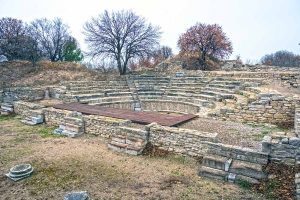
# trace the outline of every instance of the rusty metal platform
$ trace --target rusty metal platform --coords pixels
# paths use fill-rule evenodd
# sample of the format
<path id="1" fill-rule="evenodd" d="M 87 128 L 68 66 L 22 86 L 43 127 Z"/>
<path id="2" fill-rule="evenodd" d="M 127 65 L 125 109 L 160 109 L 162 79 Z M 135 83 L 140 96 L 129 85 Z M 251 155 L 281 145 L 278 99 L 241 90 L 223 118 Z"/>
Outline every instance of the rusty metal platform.
<path id="1" fill-rule="evenodd" d="M 95 105 L 91 105 L 78 103 L 67 103 L 63 104 L 54 105 L 53 107 L 57 109 L 61 109 L 65 110 L 81 112 L 81 113 L 89 115 L 97 115 L 116 118 L 121 119 L 127 119 L 133 122 L 141 124 L 149 124 L 155 122 L 161 125 L 166 126 L 175 126 L 179 124 L 184 123 L 198 116 L 191 114 L 187 114 L 173 115 L 156 112 L 148 112 L 140 111 L 138 112 L 125 109 L 112 108 L 108 107 L 103 107 Z"/>

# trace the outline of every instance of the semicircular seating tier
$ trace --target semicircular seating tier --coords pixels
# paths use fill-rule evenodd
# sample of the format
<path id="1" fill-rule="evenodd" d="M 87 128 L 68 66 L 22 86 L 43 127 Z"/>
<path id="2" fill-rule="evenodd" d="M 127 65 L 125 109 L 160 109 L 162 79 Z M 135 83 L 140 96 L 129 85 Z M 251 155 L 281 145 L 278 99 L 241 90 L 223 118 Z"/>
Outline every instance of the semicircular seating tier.
<path id="1" fill-rule="evenodd" d="M 107 107 L 111 107 L 135 110 L 168 111 L 184 113 L 198 113 L 203 107 L 208 108 L 214 108 L 218 103 L 227 104 L 242 101 L 244 96 L 256 86 L 260 85 L 261 80 L 242 78 L 235 79 L 226 77 L 219 77 L 211 78 L 200 76 L 189 76 L 179 77 L 161 76 L 139 75 L 131 75 L 122 77 L 118 80 L 96 81 L 69 81 L 61 83 L 64 91 L 63 99 L 67 102 L 77 102 L 86 103 L 92 105 L 99 105 Z"/>

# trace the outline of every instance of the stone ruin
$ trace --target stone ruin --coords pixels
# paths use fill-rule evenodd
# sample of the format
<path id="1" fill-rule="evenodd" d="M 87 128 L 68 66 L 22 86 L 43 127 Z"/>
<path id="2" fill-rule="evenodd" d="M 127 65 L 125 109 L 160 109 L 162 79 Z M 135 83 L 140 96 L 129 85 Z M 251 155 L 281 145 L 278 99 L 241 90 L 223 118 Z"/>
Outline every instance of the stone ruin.
<path id="1" fill-rule="evenodd" d="M 12 88 L 0 92 L 0 98 L 4 103 L 2 109 L 6 108 L 11 109 L 12 105 L 15 113 L 22 116 L 25 123 L 33 125 L 43 122 L 58 127 L 54 133 L 75 137 L 84 134 L 92 134 L 104 138 L 107 142 L 108 148 L 115 151 L 136 155 L 142 154 L 145 148 L 149 144 L 158 149 L 181 155 L 202 158 L 198 174 L 202 176 L 233 182 L 245 181 L 256 184 L 269 176 L 262 168 L 270 162 L 284 163 L 290 165 L 300 165 L 300 116 L 299 97 L 295 96 L 282 94 L 263 87 L 271 84 L 275 81 L 280 83 L 280 86 L 290 89 L 298 89 L 300 72 L 295 70 L 271 71 L 256 70 L 258 71 L 220 72 L 195 72 L 192 76 L 189 72 L 175 73 L 171 75 L 129 75 L 108 80 L 98 81 L 63 81 L 57 85 L 33 88 L 24 87 Z M 137 124 L 127 119 L 114 118 L 103 116 L 82 114 L 66 110 L 56 109 L 50 106 L 45 107 L 38 101 L 46 97 L 50 99 L 55 99 L 66 103 L 71 102 L 79 102 L 85 104 L 124 109 L 140 112 L 154 111 L 177 115 L 188 113 L 214 120 L 221 120 L 255 124 L 263 123 L 295 127 L 290 133 L 278 132 L 265 136 L 260 143 L 260 148 L 251 148 L 223 143 L 218 138 L 218 133 L 213 133 L 179 127 L 160 126 L 159 122 L 146 125 L 142 124 Z M 299 184 L 299 175 L 296 175 L 296 183 Z"/>

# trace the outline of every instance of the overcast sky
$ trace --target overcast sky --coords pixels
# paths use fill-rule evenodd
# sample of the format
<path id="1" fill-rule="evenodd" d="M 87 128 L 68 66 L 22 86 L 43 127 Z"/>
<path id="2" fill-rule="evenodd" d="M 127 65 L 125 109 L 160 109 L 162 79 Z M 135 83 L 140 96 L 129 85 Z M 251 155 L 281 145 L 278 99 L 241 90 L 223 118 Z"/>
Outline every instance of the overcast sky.
<path id="1" fill-rule="evenodd" d="M 0 17 L 11 17 L 21 19 L 26 22 L 29 22 L 36 18 L 47 18 L 52 19 L 56 17 L 62 18 L 64 22 L 68 24 L 73 36 L 79 41 L 82 48 L 86 50 L 84 43 L 84 37 L 82 33 L 83 24 L 93 16 L 96 16 L 101 13 L 106 9 L 110 11 L 115 10 L 129 9 L 144 17 L 153 24 L 161 27 L 162 33 L 161 44 L 171 46 L 174 52 L 178 52 L 177 45 L 178 36 L 197 22 L 210 23 L 216 23 L 221 25 L 233 44 L 234 52 L 232 58 L 239 54 L 245 62 L 248 58 L 254 61 L 259 59 L 265 54 L 274 52 L 278 50 L 288 50 L 300 55 L 300 12 L 300 0 L 183 0 L 179 1 L 173 0 L 86 0 L 82 1 L 68 0 L 0 0 Z"/>

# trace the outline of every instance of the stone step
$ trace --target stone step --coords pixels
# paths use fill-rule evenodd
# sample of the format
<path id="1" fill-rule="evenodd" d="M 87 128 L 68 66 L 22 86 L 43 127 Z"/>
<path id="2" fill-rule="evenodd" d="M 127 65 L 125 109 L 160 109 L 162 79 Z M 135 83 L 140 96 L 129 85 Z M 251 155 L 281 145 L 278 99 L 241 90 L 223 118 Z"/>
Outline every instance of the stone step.
<path id="1" fill-rule="evenodd" d="M 124 96 L 120 97 L 109 97 L 97 98 L 81 100 L 80 102 L 85 103 L 101 104 L 104 103 L 110 103 L 110 104 L 115 102 L 119 102 L 132 101 L 133 99 L 133 97 L 131 96 Z"/>
<path id="2" fill-rule="evenodd" d="M 217 101 L 217 98 L 213 96 L 209 95 L 199 94 L 183 93 L 179 92 L 166 92 L 167 97 L 168 96 L 172 96 L 187 97 L 201 99 L 211 101 Z"/>
<path id="3" fill-rule="evenodd" d="M 136 102 L 135 100 L 120 101 L 104 102 L 99 102 L 99 100 L 93 100 L 88 102 L 90 106 L 91 105 L 96 105 L 103 106 L 115 104 L 125 104 L 123 103 L 128 104 L 132 104 Z"/>
<path id="4" fill-rule="evenodd" d="M 213 84 L 217 84 L 228 85 L 233 85 L 237 86 L 241 85 L 241 82 L 240 81 L 236 81 L 222 80 L 214 80 L 209 83 Z"/>
<path id="5" fill-rule="evenodd" d="M 238 87 L 235 85 L 227 85 L 221 84 L 211 83 L 207 85 L 207 87 L 218 88 L 232 90 L 232 89 L 236 89 Z"/>
<path id="6" fill-rule="evenodd" d="M 228 89 L 224 88 L 210 87 L 205 87 L 204 90 L 209 91 L 220 93 L 231 94 L 233 94 L 239 90 L 235 89 Z"/>
<path id="7" fill-rule="evenodd" d="M 199 171 L 199 175 L 201 176 L 210 178 L 215 179 L 222 180 L 226 180 L 227 175 L 228 177 L 228 172 L 223 171 L 225 170 L 216 169 L 205 166 L 201 166 Z"/>
<path id="8" fill-rule="evenodd" d="M 30 120 L 28 120 L 24 119 L 26 120 L 21 120 L 21 122 L 27 125 L 31 125 L 32 126 L 38 124 Z"/>
<path id="9" fill-rule="evenodd" d="M 203 156 L 202 165 L 204 166 L 212 168 L 221 170 L 228 171 L 230 165 L 232 160 L 228 159 L 227 157 L 215 155 L 208 155 L 204 157 Z"/>
<path id="10" fill-rule="evenodd" d="M 261 179 L 266 178 L 266 176 L 262 169 L 262 165 L 254 163 L 246 162 L 244 161 L 234 160 L 229 169 L 229 172 L 252 178 L 257 179 Z"/>
<path id="11" fill-rule="evenodd" d="M 128 89 L 128 85 L 127 84 L 125 85 L 117 85 L 111 86 L 106 84 L 106 83 L 102 83 L 104 84 L 96 86 L 94 85 L 90 86 L 86 85 L 80 86 L 73 86 L 69 87 L 69 89 L 67 90 L 74 91 L 82 91 L 99 90 L 101 91 L 106 90 L 117 90 Z"/>
<path id="12" fill-rule="evenodd" d="M 62 135 L 65 135 L 72 138 L 77 137 L 83 134 L 83 132 L 77 132 L 66 130 L 65 129 L 62 131 Z"/>

